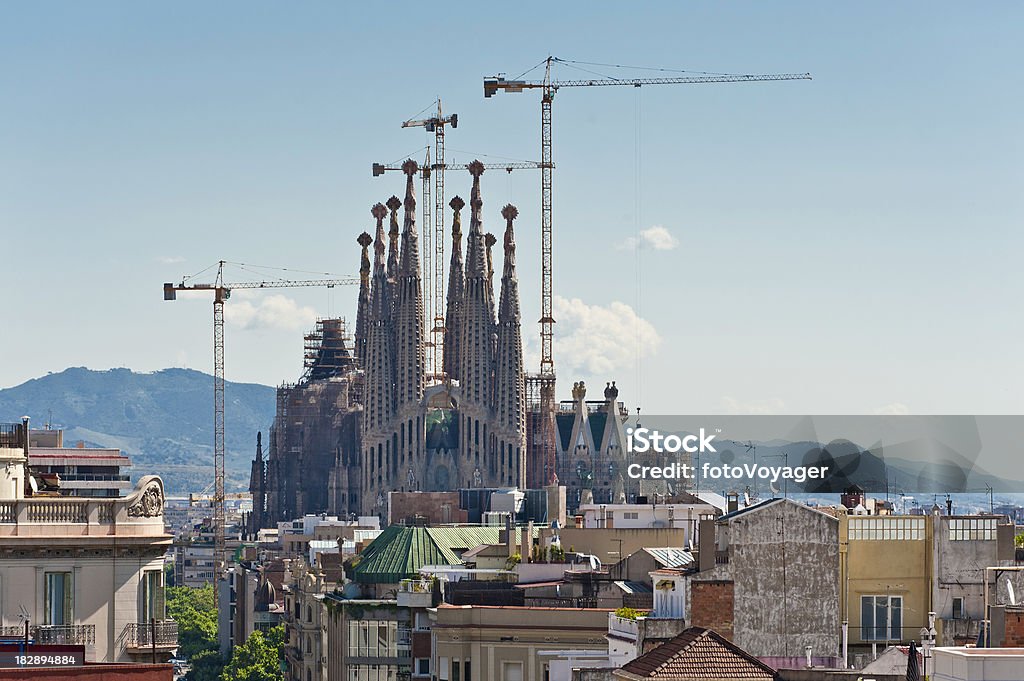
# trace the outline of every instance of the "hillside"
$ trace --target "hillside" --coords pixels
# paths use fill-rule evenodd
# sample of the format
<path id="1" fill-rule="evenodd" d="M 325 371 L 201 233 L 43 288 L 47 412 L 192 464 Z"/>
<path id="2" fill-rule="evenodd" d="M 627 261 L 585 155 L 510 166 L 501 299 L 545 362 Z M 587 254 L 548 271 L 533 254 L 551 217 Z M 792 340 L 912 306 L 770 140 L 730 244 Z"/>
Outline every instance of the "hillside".
<path id="1" fill-rule="evenodd" d="M 118 447 L 133 458 L 132 478 L 153 473 L 161 475 L 170 495 L 202 490 L 212 481 L 213 401 L 212 376 L 194 370 L 168 369 L 152 373 L 136 373 L 127 369 L 95 371 L 84 368 L 68 368 L 0 391 L 0 422 L 16 422 L 25 414 L 31 417 L 33 426 L 41 429 L 48 420 L 55 428 L 64 428 L 64 446 L 73 446 L 80 440 L 88 446 Z M 268 430 L 275 413 L 275 389 L 268 386 L 227 382 L 225 389 L 226 405 L 226 486 L 229 492 L 248 488 L 249 463 L 253 457 L 257 430 Z"/>

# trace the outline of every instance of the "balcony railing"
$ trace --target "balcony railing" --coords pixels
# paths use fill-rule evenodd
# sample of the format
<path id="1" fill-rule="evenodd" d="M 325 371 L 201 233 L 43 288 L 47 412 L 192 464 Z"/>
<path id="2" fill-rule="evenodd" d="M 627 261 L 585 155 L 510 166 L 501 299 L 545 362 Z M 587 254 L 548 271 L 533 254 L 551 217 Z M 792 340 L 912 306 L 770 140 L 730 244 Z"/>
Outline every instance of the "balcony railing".
<path id="1" fill-rule="evenodd" d="M 58 645 L 79 645 L 90 646 L 95 645 L 95 625 L 29 625 L 29 639 L 37 644 Z M 25 634 L 25 627 L 21 625 L 0 627 L 0 635 L 4 638 L 23 638 Z"/>
<path id="2" fill-rule="evenodd" d="M 173 620 L 160 620 L 153 622 L 128 623 L 125 627 L 124 634 L 124 643 L 126 648 L 148 649 L 154 646 L 158 648 L 172 648 L 178 646 L 178 623 Z"/>

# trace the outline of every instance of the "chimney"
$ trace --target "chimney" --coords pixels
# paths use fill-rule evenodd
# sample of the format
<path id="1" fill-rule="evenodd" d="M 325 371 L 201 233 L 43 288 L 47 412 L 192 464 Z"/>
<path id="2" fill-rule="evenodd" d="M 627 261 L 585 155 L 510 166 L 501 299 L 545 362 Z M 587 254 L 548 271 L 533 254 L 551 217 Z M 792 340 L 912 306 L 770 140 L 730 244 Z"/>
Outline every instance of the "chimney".
<path id="1" fill-rule="evenodd" d="M 727 494 L 727 512 L 731 513 L 737 511 L 739 508 L 739 495 L 737 491 L 732 491 Z"/>
<path id="2" fill-rule="evenodd" d="M 531 562 L 530 558 L 532 554 L 533 540 L 533 522 L 531 519 L 525 527 L 521 528 L 521 562 L 524 563 Z"/>
<path id="3" fill-rule="evenodd" d="M 715 536 L 715 519 L 711 516 L 705 516 L 700 518 L 699 522 L 698 551 L 698 566 L 700 573 L 714 568 L 716 563 L 715 558 L 716 549 Z"/>
<path id="4" fill-rule="evenodd" d="M 516 538 L 514 529 L 512 525 L 511 515 L 505 515 L 505 533 L 507 548 L 507 553 L 508 557 L 514 556 L 517 551 Z"/>

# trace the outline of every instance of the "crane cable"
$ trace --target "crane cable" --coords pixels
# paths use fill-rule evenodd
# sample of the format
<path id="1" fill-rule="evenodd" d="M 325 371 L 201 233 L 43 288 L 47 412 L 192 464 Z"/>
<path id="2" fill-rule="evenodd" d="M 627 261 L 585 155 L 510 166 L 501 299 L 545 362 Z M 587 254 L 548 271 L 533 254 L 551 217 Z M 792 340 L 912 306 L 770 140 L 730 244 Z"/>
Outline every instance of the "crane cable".
<path id="1" fill-rule="evenodd" d="M 642 223 L 641 211 L 642 207 L 642 88 L 638 87 L 636 91 L 635 107 L 634 164 L 634 231 L 635 253 L 635 313 L 636 317 L 635 330 L 635 364 L 636 398 L 638 407 L 642 404 L 643 392 L 642 355 L 642 333 L 641 329 L 643 321 L 642 312 L 642 253 L 643 243 L 641 227 Z"/>

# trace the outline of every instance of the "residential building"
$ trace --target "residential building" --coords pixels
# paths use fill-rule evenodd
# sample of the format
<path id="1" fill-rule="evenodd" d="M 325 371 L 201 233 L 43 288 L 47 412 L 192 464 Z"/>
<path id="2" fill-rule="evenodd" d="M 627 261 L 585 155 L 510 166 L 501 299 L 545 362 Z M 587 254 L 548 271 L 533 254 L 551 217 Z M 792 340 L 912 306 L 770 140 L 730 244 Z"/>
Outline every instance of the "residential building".
<path id="1" fill-rule="evenodd" d="M 112 498 L 121 496 L 132 488 L 130 476 L 122 470 L 131 466 L 130 458 L 115 448 L 85 448 L 80 441 L 77 447 L 67 448 L 63 446 L 63 431 L 43 431 L 53 437 L 39 437 L 38 441 L 47 442 L 53 446 L 32 445 L 28 464 L 32 475 L 43 480 L 53 480 L 56 485 L 54 492 L 64 496 Z M 36 440 L 36 430 L 32 437 Z"/>
<path id="2" fill-rule="evenodd" d="M 28 419 L 22 423 L 0 425 L 0 623 L 4 636 L 23 636 L 27 621 L 30 636 L 36 643 L 84 645 L 86 662 L 149 661 L 155 647 L 157 654 L 166 658 L 177 645 L 177 624 L 166 618 L 164 592 L 164 556 L 172 540 L 163 530 L 163 482 L 156 476 L 143 476 L 129 496 L 118 498 L 70 498 L 30 496 L 26 484 L 26 466 L 30 458 Z"/>
<path id="3" fill-rule="evenodd" d="M 326 676 L 327 681 L 393 681 L 414 676 L 425 676 L 420 671 L 426 670 L 428 678 L 430 666 L 429 646 L 417 651 L 419 661 L 426 660 L 425 666 L 413 667 L 412 628 L 412 611 L 407 607 L 398 607 L 398 599 L 348 599 L 337 593 L 328 593 L 323 596 L 323 619 L 326 626 Z M 291 656 L 298 656 L 308 648 L 315 651 L 315 637 L 311 633 L 306 639 L 298 638 L 289 643 L 289 681 L 313 681 L 317 678 L 308 667 L 291 667 Z M 296 648 L 304 646 L 301 651 Z"/>
<path id="4" fill-rule="evenodd" d="M 537 681 L 549 678 L 551 659 L 545 652 L 566 650 L 606 652 L 609 609 L 490 606 L 458 606 L 442 603 L 430 613 L 434 647 L 430 672 L 439 681 Z"/>
<path id="5" fill-rule="evenodd" d="M 833 666 L 839 661 L 841 632 L 840 603 L 839 523 L 835 517 L 791 500 L 779 498 L 765 500 L 726 514 L 715 521 L 715 544 L 708 546 L 710 537 L 702 536 L 699 561 L 701 570 L 689 577 L 689 612 L 693 626 L 713 629 L 740 648 L 773 666 L 805 665 L 805 648 L 810 645 L 814 664 Z"/>

